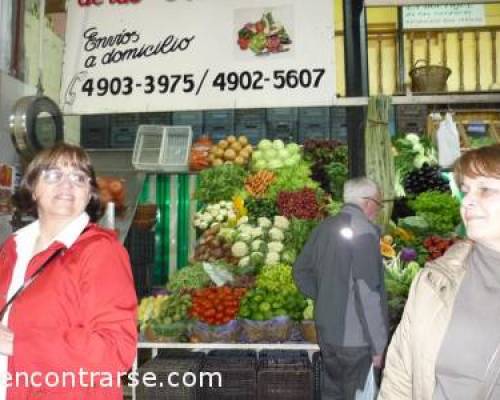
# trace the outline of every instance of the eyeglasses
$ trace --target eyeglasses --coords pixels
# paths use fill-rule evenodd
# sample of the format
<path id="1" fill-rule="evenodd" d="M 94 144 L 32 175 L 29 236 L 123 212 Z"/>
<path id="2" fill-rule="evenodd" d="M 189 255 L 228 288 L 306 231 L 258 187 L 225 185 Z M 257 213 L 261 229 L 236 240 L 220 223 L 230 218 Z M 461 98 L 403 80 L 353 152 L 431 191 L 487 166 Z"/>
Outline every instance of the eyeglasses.
<path id="1" fill-rule="evenodd" d="M 363 197 L 363 199 L 370 200 L 374 202 L 379 208 L 382 208 L 384 205 L 384 203 L 394 201 L 390 199 L 388 199 L 378 200 L 371 197 Z"/>
<path id="2" fill-rule="evenodd" d="M 53 169 L 42 170 L 42 177 L 44 182 L 48 184 L 58 184 L 62 182 L 65 175 L 73 185 L 80 187 L 85 187 L 88 183 L 90 179 L 88 175 L 81 171 L 73 171 L 66 173 L 59 169 L 53 168 Z"/>

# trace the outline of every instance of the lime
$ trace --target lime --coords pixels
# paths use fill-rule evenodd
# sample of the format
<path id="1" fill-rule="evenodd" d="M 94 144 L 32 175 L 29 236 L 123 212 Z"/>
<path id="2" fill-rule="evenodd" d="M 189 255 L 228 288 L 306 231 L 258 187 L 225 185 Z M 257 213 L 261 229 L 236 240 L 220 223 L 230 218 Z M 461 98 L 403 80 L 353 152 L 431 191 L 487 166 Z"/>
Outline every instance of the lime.
<path id="1" fill-rule="evenodd" d="M 269 303 L 267 302 L 262 302 L 259 306 L 259 310 L 264 313 L 269 312 L 271 309 L 271 307 Z"/>

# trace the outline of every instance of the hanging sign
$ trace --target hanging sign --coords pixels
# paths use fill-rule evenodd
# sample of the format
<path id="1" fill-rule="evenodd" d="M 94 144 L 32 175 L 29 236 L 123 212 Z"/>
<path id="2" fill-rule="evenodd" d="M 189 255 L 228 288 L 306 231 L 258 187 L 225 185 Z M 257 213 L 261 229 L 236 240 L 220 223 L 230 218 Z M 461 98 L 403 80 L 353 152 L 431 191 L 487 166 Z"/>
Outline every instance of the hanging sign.
<path id="1" fill-rule="evenodd" d="M 71 0 L 68 4 L 66 38 L 61 95 L 61 107 L 66 114 L 167 111 L 203 109 L 322 105 L 332 105 L 335 95 L 334 38 L 332 0 L 315 0 L 314 6 L 301 0 L 259 0 L 250 2 L 241 0 Z"/>
<path id="2" fill-rule="evenodd" d="M 459 27 L 482 26 L 486 25 L 484 5 L 480 4 L 448 4 L 444 5 L 424 5 L 403 7 L 403 26 L 406 29 L 421 28 L 438 28 Z"/>

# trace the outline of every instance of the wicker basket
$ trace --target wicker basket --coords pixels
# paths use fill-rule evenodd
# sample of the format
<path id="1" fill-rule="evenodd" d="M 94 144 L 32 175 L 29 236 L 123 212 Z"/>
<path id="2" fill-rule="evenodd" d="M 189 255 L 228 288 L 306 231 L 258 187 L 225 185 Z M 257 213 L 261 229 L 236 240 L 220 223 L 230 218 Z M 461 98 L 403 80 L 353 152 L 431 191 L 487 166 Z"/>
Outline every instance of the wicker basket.
<path id="1" fill-rule="evenodd" d="M 412 92 L 442 92 L 447 90 L 447 80 L 451 73 L 450 69 L 446 67 L 437 65 L 429 65 L 426 60 L 417 60 L 409 73 L 412 80 Z"/>
<path id="2" fill-rule="evenodd" d="M 315 325 L 314 321 L 309 320 L 305 320 L 301 323 L 300 327 L 303 338 L 308 342 L 313 343 L 317 343 L 317 338 Z"/>

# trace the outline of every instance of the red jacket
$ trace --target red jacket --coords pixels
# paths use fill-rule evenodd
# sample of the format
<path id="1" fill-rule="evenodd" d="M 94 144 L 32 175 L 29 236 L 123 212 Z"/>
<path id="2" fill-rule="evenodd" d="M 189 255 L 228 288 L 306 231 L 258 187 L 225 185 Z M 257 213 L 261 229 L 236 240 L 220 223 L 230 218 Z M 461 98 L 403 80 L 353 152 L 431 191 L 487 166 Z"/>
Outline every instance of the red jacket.
<path id="1" fill-rule="evenodd" d="M 128 255 L 113 233 L 94 224 L 89 224 L 87 228 L 69 249 L 64 249 L 39 276 L 14 302 L 11 308 L 8 325 L 14 333 L 14 353 L 9 359 L 8 370 L 13 377 L 16 372 L 51 374 L 50 385 L 54 383 L 54 373 L 59 373 L 60 385 L 54 388 L 44 385 L 40 387 L 26 387 L 21 381 L 21 386 L 8 388 L 7 399 L 28 399 L 35 398 L 67 400 L 80 399 L 95 399 L 118 400 L 123 398 L 121 387 L 114 381 L 110 382 L 110 377 L 129 370 L 135 357 L 137 338 L 136 319 L 137 303 Z M 16 245 L 12 235 L 0 250 L 0 308 L 5 304 L 5 295 L 8 289 L 16 259 Z M 28 266 L 25 279 L 32 275 L 53 252 L 65 245 L 55 241 L 50 247 L 33 258 Z M 62 387 L 63 372 L 74 372 L 76 387 Z M 99 377 L 95 374 L 94 387 L 90 387 L 92 371 L 100 373 Z M 72 385 L 71 379 L 67 378 L 67 385 Z M 43 383 L 37 377 L 36 384 Z"/>

